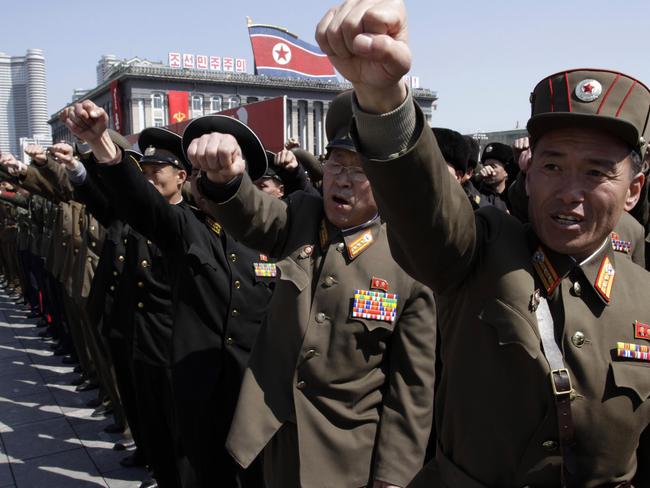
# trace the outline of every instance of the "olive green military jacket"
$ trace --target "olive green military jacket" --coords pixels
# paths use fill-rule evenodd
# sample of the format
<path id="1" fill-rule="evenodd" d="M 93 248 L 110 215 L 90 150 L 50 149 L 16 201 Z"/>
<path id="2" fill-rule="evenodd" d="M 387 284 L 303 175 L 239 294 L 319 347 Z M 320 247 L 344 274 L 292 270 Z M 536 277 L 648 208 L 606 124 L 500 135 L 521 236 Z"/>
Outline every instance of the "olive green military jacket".
<path id="1" fill-rule="evenodd" d="M 433 395 L 435 342 L 435 310 L 431 291 L 406 275 L 390 257 L 385 228 L 377 219 L 369 226 L 345 236 L 324 220 L 322 198 L 301 192 L 294 193 L 287 203 L 257 191 L 246 174 L 235 196 L 223 205 L 208 204 L 206 209 L 239 241 L 278 260 L 277 268 L 279 275 L 267 318 L 258 336 L 244 377 L 238 404 L 226 446 L 240 465 L 248 466 L 285 422 L 296 422 L 298 431 L 301 487 L 356 488 L 365 486 L 370 479 L 379 479 L 405 487 L 422 465 L 430 431 Z M 352 308 L 356 290 L 371 291 L 373 278 L 381 279 L 375 284 L 398 296 L 395 319 L 353 318 Z"/>
<path id="2" fill-rule="evenodd" d="M 370 160 L 363 162 L 380 209 L 387 222 L 392 255 L 415 278 L 428 285 L 437 293 L 443 369 L 436 395 L 437 460 L 414 486 L 485 487 L 560 487 L 560 457 L 558 446 L 558 423 L 549 377 L 549 368 L 542 351 L 538 322 L 530 300 L 543 285 L 533 266 L 533 256 L 539 245 L 530 228 L 511 216 L 487 207 L 474 213 L 460 185 L 451 178 L 431 130 L 416 129 L 415 143 L 402 154 L 387 160 Z M 636 338 L 638 323 L 650 324 L 650 275 L 642 268 L 615 253 L 609 241 L 582 267 L 569 258 L 543 249 L 561 281 L 549 298 L 556 328 L 560 330 L 565 363 L 576 391 L 571 404 L 576 431 L 577 481 L 573 486 L 588 487 L 614 486 L 632 480 L 638 470 L 635 487 L 650 487 L 648 467 L 650 440 L 650 361 L 617 358 L 618 343 L 650 346 L 648 338 Z M 615 277 L 610 290 L 602 271 Z M 418 128 L 425 125 L 422 113 L 417 108 Z"/>

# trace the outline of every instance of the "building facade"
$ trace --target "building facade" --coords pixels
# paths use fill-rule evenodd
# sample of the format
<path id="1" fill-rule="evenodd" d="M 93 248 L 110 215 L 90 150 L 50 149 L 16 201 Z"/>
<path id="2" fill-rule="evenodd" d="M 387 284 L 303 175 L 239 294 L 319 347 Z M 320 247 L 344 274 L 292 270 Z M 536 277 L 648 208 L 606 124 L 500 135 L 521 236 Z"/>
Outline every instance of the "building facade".
<path id="1" fill-rule="evenodd" d="M 37 136 L 48 139 L 51 131 L 48 122 L 47 96 L 45 69 L 45 60 L 42 49 L 29 49 L 24 56 L 10 56 L 0 52 L 0 151 L 12 153 L 19 156 L 21 138 L 32 138 Z"/>
<path id="2" fill-rule="evenodd" d="M 352 88 L 348 83 L 336 83 L 297 79 L 275 78 L 244 73 L 230 73 L 183 69 L 173 69 L 158 63 L 117 62 L 104 56 L 97 67 L 98 78 L 103 80 L 96 88 L 87 93 L 86 97 L 104 108 L 109 115 L 114 130 L 117 109 L 122 126 L 119 131 L 124 135 L 137 133 L 150 126 L 164 127 L 176 122 L 170 114 L 169 92 L 188 92 L 187 113 L 189 118 L 194 118 L 266 99 L 286 96 L 286 135 L 298 139 L 302 147 L 316 154 L 322 154 L 327 143 L 325 133 L 325 119 L 330 103 L 339 92 Z M 430 123 L 437 95 L 431 90 L 418 88 L 412 91 Z M 57 112 L 50 120 L 54 140 L 70 140 L 70 135 L 64 125 L 59 122 Z"/>

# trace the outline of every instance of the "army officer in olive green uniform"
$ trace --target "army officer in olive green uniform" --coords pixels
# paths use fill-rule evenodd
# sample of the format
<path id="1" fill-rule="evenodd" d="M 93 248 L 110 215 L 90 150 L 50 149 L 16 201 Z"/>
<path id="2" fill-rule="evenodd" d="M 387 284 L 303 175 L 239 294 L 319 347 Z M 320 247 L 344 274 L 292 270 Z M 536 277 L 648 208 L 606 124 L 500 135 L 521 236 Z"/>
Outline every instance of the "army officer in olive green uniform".
<path id="1" fill-rule="evenodd" d="M 439 293 L 442 372 L 436 395 L 436 428 L 439 443 L 434 462 L 412 486 L 468 488 L 485 487 L 650 487 L 649 459 L 650 435 L 650 338 L 648 334 L 650 277 L 644 269 L 615 253 L 610 236 L 623 211 L 634 207 L 644 182 L 640 165 L 649 133 L 650 91 L 642 83 L 623 74 L 601 70 L 566 70 L 543 79 L 532 92 L 532 116 L 527 126 L 533 142 L 532 162 L 527 174 L 530 226 L 490 208 L 473 212 L 461 187 L 451 177 L 429 128 L 400 78 L 410 67 L 405 8 L 403 2 L 351 1 L 329 12 L 318 27 L 317 40 L 339 71 L 355 85 L 356 142 L 366 157 L 365 165 L 380 211 L 387 221 L 392 254 L 409 273 Z"/>
<path id="2" fill-rule="evenodd" d="M 188 126 L 184 140 L 194 124 L 203 126 L 204 135 L 191 141 L 187 153 L 194 166 L 207 172 L 200 178 L 199 189 L 212 203 L 207 206 L 219 222 L 242 242 L 280 260 L 271 271 L 279 277 L 265 324 L 252 351 L 227 444 L 229 451 L 240 464 L 247 467 L 264 449 L 265 482 L 268 488 L 343 488 L 407 486 L 423 462 L 431 424 L 434 376 L 435 326 L 434 301 L 430 290 L 412 279 L 390 258 L 386 230 L 380 219 L 365 175 L 348 133 L 351 120 L 351 98 L 348 92 L 332 102 L 327 118 L 328 160 L 324 167 L 323 196 L 298 191 L 282 202 L 256 189 L 244 170 L 245 164 L 232 137 L 213 132 L 209 122 L 198 120 Z"/>

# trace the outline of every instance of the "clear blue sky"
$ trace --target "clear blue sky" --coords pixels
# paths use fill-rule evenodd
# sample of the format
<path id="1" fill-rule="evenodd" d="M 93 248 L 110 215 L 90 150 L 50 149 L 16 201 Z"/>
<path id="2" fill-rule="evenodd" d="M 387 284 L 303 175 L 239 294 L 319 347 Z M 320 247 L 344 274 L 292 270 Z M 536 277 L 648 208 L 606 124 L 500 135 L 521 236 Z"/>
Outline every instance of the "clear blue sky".
<path id="1" fill-rule="evenodd" d="M 650 0 L 607 1 L 603 0 L 525 0 L 459 1 L 407 0 L 414 63 L 412 74 L 420 76 L 422 85 L 437 91 L 440 98 L 433 124 L 467 132 L 478 130 L 505 130 L 524 125 L 529 115 L 528 97 L 533 86 L 544 76 L 569 67 L 604 67 L 623 71 L 650 84 Z M 74 88 L 91 88 L 95 86 L 97 60 L 104 54 L 114 54 L 121 58 L 137 56 L 166 62 L 168 51 L 246 57 L 252 71 L 252 55 L 244 16 L 250 15 L 255 22 L 281 25 L 313 43 L 315 26 L 329 6 L 329 2 L 248 0 L 198 2 L 191 0 L 177 2 L 142 0 L 100 2 L 75 0 L 49 1 L 12 1 L 10 9 L 3 9 L 0 34 L 0 51 L 19 56 L 29 48 L 45 49 L 47 68 L 50 114 L 68 103 Z"/>

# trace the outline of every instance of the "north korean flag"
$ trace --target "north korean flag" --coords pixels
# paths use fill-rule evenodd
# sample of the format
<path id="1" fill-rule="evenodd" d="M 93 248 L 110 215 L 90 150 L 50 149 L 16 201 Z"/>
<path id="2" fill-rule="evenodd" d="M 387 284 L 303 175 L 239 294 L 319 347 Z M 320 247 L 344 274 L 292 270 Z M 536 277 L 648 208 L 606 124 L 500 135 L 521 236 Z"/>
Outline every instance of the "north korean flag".
<path id="1" fill-rule="evenodd" d="M 280 28 L 266 25 L 250 25 L 249 30 L 255 62 L 255 73 L 268 76 L 315 79 L 322 81 L 338 81 L 333 67 L 326 55 L 317 47 L 309 44 L 299 39 L 294 35 Z"/>

